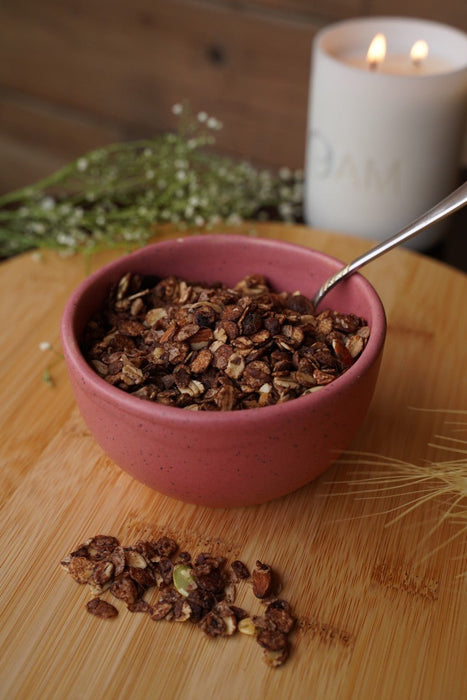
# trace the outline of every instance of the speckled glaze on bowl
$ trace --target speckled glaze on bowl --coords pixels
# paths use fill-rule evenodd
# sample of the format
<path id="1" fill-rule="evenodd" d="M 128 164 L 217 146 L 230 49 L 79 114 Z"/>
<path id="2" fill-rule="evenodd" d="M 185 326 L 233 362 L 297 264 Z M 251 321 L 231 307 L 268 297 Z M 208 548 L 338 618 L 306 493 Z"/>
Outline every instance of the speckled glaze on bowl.
<path id="1" fill-rule="evenodd" d="M 73 390 L 82 415 L 96 440 L 115 463 L 135 478 L 162 493 L 184 501 L 207 506 L 235 507 L 263 503 L 294 491 L 320 475 L 349 444 L 363 421 L 374 391 L 386 333 L 385 313 L 377 293 L 362 276 L 355 274 L 332 290 L 321 305 L 366 317 L 371 328 L 370 339 L 361 357 L 343 376 L 316 392 L 280 405 L 229 412 L 196 412 L 160 405 L 134 397 L 108 384 L 89 367 L 80 351 L 79 340 L 90 316 L 100 305 L 110 284 L 129 271 L 160 276 L 175 274 L 189 280 L 234 284 L 247 274 L 263 273 L 278 291 L 297 291 L 312 296 L 326 278 L 343 264 L 322 253 L 285 242 L 225 234 L 194 236 L 156 243 L 125 256 L 95 272 L 73 293 L 64 310 L 61 327 L 63 349 Z"/>

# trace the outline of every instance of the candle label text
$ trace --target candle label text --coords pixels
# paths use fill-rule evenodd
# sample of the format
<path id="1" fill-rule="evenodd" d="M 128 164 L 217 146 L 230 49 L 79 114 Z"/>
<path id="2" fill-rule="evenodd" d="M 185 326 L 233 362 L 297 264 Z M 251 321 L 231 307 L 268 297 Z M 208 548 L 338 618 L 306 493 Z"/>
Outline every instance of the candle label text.
<path id="1" fill-rule="evenodd" d="M 309 153 L 309 166 L 312 177 L 321 180 L 328 180 L 337 183 L 345 182 L 352 185 L 356 189 L 360 190 L 375 191 L 379 193 L 389 192 L 398 197 L 402 193 L 401 179 L 401 160 L 395 160 L 390 163 L 378 163 L 371 155 L 361 158 L 349 152 L 338 152 L 322 132 L 313 129 L 310 134 Z"/>

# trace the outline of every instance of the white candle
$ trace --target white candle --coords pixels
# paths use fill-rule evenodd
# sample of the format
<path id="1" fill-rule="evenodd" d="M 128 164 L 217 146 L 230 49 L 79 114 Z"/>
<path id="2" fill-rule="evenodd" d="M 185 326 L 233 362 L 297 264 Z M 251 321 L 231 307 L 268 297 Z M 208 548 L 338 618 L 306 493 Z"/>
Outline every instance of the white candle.
<path id="1" fill-rule="evenodd" d="M 467 35 L 461 31 L 429 21 L 401 18 L 381 18 L 350 19 L 318 32 L 313 46 L 306 167 L 305 218 L 309 225 L 380 240 L 396 232 L 455 188 L 467 108 Z M 439 226 L 412 240 L 412 247 L 423 249 L 437 241 L 443 230 Z M 367 58 L 367 50 L 377 33 L 384 34 L 386 47 L 383 59 Z M 428 55 L 419 59 L 410 57 L 411 48 L 421 38 L 427 43 Z"/>

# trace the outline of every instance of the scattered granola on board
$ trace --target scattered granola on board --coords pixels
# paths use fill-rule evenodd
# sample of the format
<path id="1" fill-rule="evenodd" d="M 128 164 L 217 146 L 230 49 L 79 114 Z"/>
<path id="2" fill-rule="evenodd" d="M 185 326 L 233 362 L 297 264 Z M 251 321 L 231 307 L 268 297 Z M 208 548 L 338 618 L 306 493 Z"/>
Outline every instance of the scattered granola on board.
<path id="1" fill-rule="evenodd" d="M 280 587 L 276 574 L 270 566 L 258 561 L 252 575 L 243 561 L 236 560 L 229 565 L 224 557 L 202 552 L 193 559 L 189 552 L 179 550 L 178 544 L 171 538 L 164 536 L 156 540 L 138 540 L 134 546 L 123 547 L 114 536 L 98 535 L 81 544 L 60 563 L 77 583 L 88 585 L 93 596 L 86 605 L 87 611 L 97 617 L 106 619 L 118 616 L 118 608 L 100 596 L 107 591 L 115 598 L 125 603 L 128 611 L 148 614 L 150 619 L 194 623 L 209 637 L 230 637 L 237 632 L 254 637 L 263 650 L 264 661 L 271 667 L 281 666 L 289 656 L 289 633 L 294 629 L 295 621 L 289 602 L 276 596 Z M 243 581 L 250 581 L 255 598 L 266 606 L 261 616 L 252 616 L 244 609 L 234 605 L 237 586 Z M 146 598 L 153 591 L 157 591 L 157 600 L 149 603 Z"/>

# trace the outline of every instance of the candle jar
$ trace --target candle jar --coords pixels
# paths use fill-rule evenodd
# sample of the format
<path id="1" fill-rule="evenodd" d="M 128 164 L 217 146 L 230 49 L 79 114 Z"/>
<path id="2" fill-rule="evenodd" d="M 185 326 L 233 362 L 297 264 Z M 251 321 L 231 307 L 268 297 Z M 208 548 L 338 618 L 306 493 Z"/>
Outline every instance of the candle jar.
<path id="1" fill-rule="evenodd" d="M 406 18 L 379 17 L 347 20 L 320 31 L 313 42 L 311 81 L 308 114 L 305 196 L 305 218 L 308 225 L 378 240 L 394 234 L 444 197 L 456 186 L 465 125 L 467 104 L 467 35 L 459 30 L 429 21 Z M 387 63 L 373 69 L 365 64 L 366 51 L 376 33 L 384 33 L 387 44 Z M 409 242 L 412 247 L 423 250 L 434 244 L 443 233 L 442 223 Z M 421 38 L 429 44 L 429 55 L 425 64 L 415 65 L 410 62 L 410 47 Z"/>

